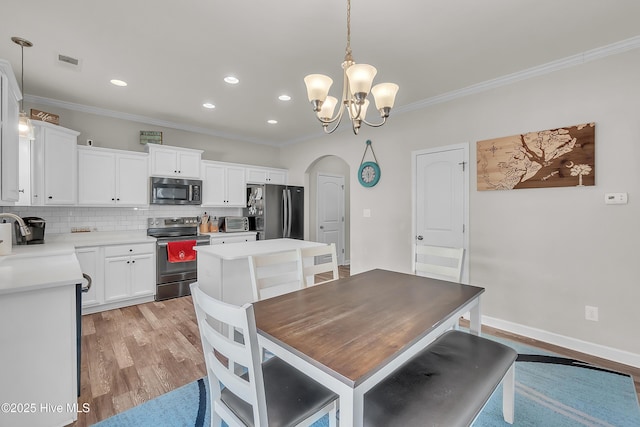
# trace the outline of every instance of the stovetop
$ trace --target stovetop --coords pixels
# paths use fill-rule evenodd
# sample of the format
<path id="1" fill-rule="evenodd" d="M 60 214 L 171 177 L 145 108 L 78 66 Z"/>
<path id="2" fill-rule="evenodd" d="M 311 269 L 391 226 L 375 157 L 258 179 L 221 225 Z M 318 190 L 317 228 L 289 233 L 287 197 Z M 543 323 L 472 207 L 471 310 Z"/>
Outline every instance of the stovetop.
<path id="1" fill-rule="evenodd" d="M 148 221 L 147 235 L 154 237 L 168 237 L 191 236 L 197 235 L 199 219 L 198 217 L 163 217 L 159 218 L 149 218 Z"/>

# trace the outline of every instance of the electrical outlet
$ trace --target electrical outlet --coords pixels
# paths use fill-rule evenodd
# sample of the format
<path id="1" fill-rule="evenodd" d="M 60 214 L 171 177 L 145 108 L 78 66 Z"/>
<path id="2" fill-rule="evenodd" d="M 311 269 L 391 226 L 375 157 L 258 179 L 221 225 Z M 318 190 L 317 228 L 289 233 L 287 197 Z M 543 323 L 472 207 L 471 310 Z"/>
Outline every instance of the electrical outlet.
<path id="1" fill-rule="evenodd" d="M 590 306 L 585 306 L 585 319 L 587 320 L 594 321 L 598 322 L 598 307 Z"/>

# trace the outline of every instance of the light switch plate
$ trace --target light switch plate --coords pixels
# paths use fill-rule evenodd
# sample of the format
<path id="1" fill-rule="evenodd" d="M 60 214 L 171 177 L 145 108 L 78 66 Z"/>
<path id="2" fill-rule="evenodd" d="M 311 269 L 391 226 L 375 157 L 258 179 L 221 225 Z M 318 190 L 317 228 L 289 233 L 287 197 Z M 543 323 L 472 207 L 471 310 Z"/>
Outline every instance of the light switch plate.
<path id="1" fill-rule="evenodd" d="M 606 193 L 605 196 L 605 204 L 627 204 L 628 202 L 628 195 L 625 191 L 624 193 Z"/>

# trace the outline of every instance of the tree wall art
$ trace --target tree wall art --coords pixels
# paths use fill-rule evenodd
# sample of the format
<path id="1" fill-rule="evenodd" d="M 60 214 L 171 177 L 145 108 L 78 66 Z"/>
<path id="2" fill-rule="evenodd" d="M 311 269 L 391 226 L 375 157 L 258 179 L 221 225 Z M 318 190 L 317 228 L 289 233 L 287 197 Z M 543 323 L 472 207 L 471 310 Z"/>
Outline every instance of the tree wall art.
<path id="1" fill-rule="evenodd" d="M 595 123 L 587 123 L 574 126 L 527 133 L 477 142 L 477 187 L 478 191 L 489 190 L 504 190 L 528 188 L 560 187 L 571 186 L 595 186 Z"/>

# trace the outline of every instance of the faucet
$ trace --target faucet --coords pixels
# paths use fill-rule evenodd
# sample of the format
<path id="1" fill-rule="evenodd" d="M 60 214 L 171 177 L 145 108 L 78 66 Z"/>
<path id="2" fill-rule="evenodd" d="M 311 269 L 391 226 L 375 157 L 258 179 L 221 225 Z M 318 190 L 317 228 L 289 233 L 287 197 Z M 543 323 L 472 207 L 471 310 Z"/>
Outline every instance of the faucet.
<path id="1" fill-rule="evenodd" d="M 32 236 L 31 232 L 29 228 L 25 223 L 22 218 L 14 214 L 10 213 L 0 213 L 0 218 L 10 218 L 15 220 L 19 225 L 20 234 L 27 240 L 31 240 Z"/>

